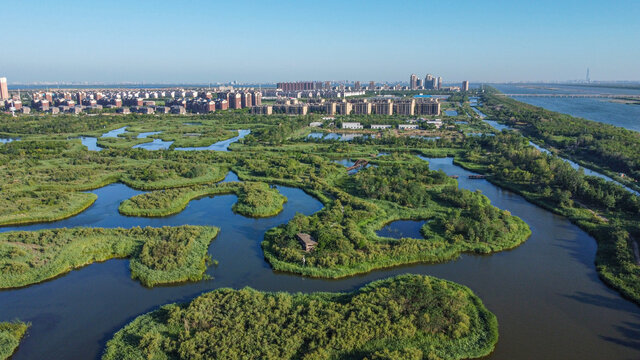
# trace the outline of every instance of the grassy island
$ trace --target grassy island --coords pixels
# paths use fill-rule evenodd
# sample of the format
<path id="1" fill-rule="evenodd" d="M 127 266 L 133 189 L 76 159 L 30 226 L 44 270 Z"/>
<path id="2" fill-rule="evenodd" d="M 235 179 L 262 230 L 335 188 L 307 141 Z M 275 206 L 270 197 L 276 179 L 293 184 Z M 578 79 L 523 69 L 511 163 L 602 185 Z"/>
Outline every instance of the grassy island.
<path id="1" fill-rule="evenodd" d="M 117 229 L 89 228 L 79 228 L 31 231 L 19 231 L 0 234 L 0 288 L 14 288 L 30 285 L 50 279 L 82 266 L 114 258 L 130 258 L 132 278 L 137 279 L 146 286 L 198 280 L 202 279 L 206 266 L 208 245 L 217 235 L 218 229 L 214 227 L 186 226 L 177 227 Z"/>
<path id="2" fill-rule="evenodd" d="M 126 200 L 119 206 L 119 210 L 122 214 L 130 216 L 145 216 L 149 217 L 160 216 L 166 216 L 178 213 L 183 210 L 191 200 L 206 196 L 229 194 L 235 194 L 239 197 L 237 203 L 233 205 L 233 210 L 240 214 L 251 217 L 263 217 L 274 216 L 281 212 L 287 199 L 274 188 L 270 188 L 268 184 L 257 182 L 244 182 L 242 183 L 224 183 L 216 185 L 187 187 L 157 191 L 141 194 Z"/>
<path id="3" fill-rule="evenodd" d="M 496 318 L 468 288 L 445 280 L 419 275 L 403 275 L 394 278 L 373 282 L 351 293 L 314 293 L 310 294 L 266 293 L 247 288 L 240 290 L 220 289 L 202 295 L 187 304 L 171 304 L 137 318 L 118 332 L 107 344 L 102 360 L 150 358 L 157 359 L 349 359 L 465 359 L 486 356 L 492 351 L 498 339 Z"/>
<path id="4" fill-rule="evenodd" d="M 0 192 L 0 202 L 3 206 L 0 207 L 0 226 L 24 224 L 43 222 L 50 222 L 59 220 L 73 216 L 85 210 L 94 203 L 97 198 L 95 194 L 90 193 L 41 190 L 39 191 L 4 191 Z"/>
<path id="5" fill-rule="evenodd" d="M 11 322 L 0 322 L 0 360 L 9 359 L 14 353 L 16 351 L 30 324 L 18 321 Z"/>
<path id="6" fill-rule="evenodd" d="M 428 163 L 413 156 L 403 157 L 391 157 L 377 163 L 377 167 L 371 167 L 359 171 L 356 175 L 341 178 L 338 184 L 346 191 L 335 188 L 327 189 L 335 200 L 327 201 L 327 208 L 312 216 L 297 216 L 287 224 L 271 230 L 266 235 L 262 245 L 267 259 L 276 270 L 302 273 L 307 276 L 337 278 L 370 271 L 375 269 L 418 262 L 440 262 L 452 259 L 464 252 L 485 254 L 513 248 L 525 241 L 530 235 L 529 227 L 520 219 L 505 211 L 493 207 L 483 194 L 458 189 L 456 181 L 443 173 L 430 170 Z M 424 238 L 419 239 L 407 238 L 395 239 L 378 237 L 375 232 L 389 222 L 402 219 L 432 219 L 423 229 Z M 306 253 L 301 250 L 295 235 L 300 232 L 310 234 L 319 243 L 314 251 Z"/>

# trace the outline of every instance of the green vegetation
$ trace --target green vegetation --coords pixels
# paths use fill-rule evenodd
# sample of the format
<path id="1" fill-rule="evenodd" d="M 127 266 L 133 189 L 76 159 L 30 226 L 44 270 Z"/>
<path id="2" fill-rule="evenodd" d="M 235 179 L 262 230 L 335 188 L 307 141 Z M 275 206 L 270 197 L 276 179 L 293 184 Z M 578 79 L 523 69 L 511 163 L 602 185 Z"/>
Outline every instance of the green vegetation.
<path id="1" fill-rule="evenodd" d="M 499 95 L 492 91 L 483 96 L 483 111 L 492 117 L 517 129 L 537 143 L 577 162 L 587 167 L 595 169 L 640 191 L 640 186 L 636 181 L 640 180 L 640 136 L 638 132 L 595 121 L 588 120 L 554 112 L 530 105 Z"/>
<path id="2" fill-rule="evenodd" d="M 490 205 L 489 200 L 481 194 L 457 189 L 457 183 L 441 172 L 430 171 L 428 163 L 414 156 L 406 157 L 385 156 L 380 159 L 377 166 L 362 170 L 354 176 L 341 178 L 338 182 L 346 191 L 335 188 L 326 189 L 335 200 L 328 202 L 325 209 L 311 216 L 296 215 L 289 223 L 267 232 L 263 245 L 265 256 L 275 269 L 300 273 L 310 276 L 338 278 L 390 266 L 419 262 L 442 262 L 457 257 L 461 252 L 488 253 L 513 248 L 527 239 L 530 234 L 528 226 L 520 219 Z M 378 237 L 375 232 L 389 222 L 400 219 L 435 219 L 424 230 L 425 239 L 395 239 Z M 295 235 L 300 232 L 311 234 L 319 244 L 313 252 L 303 253 Z M 451 230 L 446 223 L 455 225 Z"/>
<path id="3" fill-rule="evenodd" d="M 319 120 L 320 116 L 251 116 L 244 111 L 184 116 L 163 115 L 21 116 L 19 121 L 0 114 L 0 134 L 22 140 L 0 146 L 0 182 L 2 187 L 0 223 L 7 225 L 18 221 L 10 216 L 56 219 L 78 212 L 90 195 L 79 192 L 119 181 L 140 189 L 153 191 L 122 202 L 120 210 L 124 215 L 161 216 L 180 212 L 190 200 L 203 196 L 235 193 L 239 199 L 233 210 L 249 216 L 268 216 L 279 212 L 285 199 L 266 184 L 297 187 L 321 200 L 326 208 L 310 216 L 298 215 L 288 223 L 267 232 L 263 245 L 265 256 L 274 269 L 321 277 L 340 277 L 405 263 L 448 261 L 463 252 L 486 253 L 512 248 L 526 240 L 530 230 L 521 220 L 491 206 L 483 195 L 456 190 L 455 180 L 430 170 L 415 154 L 437 157 L 453 156 L 458 164 L 488 175 L 490 181 L 523 194 L 529 200 L 568 217 L 599 240 L 597 269 L 605 281 L 640 303 L 639 270 L 631 248 L 639 240 L 638 197 L 632 196 L 619 186 L 582 175 L 555 157 L 538 153 L 516 132 L 489 137 L 471 137 L 463 134 L 487 132 L 490 128 L 476 117 L 465 102 L 467 94 L 461 94 L 443 106 L 460 111 L 458 117 L 444 117 L 444 126 L 438 130 L 420 130 L 424 136 L 440 136 L 436 141 L 413 138 L 388 131 L 376 132 L 377 138 L 358 138 L 351 141 L 319 141 L 305 137 L 317 128 L 308 128 L 309 122 Z M 636 179 L 638 134 L 606 125 L 544 111 L 490 93 L 483 97 L 484 111 L 515 127 L 519 132 L 561 154 L 604 171 L 614 178 L 619 171 Z M 151 138 L 200 134 L 221 139 L 235 134 L 236 129 L 250 129 L 252 134 L 230 147 L 230 153 L 204 151 L 188 152 L 129 149 L 130 143 L 139 132 L 163 131 Z M 401 219 L 430 220 L 423 228 L 421 239 L 379 238 L 375 232 L 389 222 Z M 127 125 L 129 133 L 110 141 L 114 148 L 98 152 L 89 152 L 76 140 L 67 140 L 80 135 L 96 136 Z M 367 159 L 372 166 L 350 177 L 343 166 L 331 162 L 340 159 Z M 294 235 L 298 232 L 310 233 L 319 244 L 310 254 L 303 252 Z M 389 120 L 378 116 L 339 116 L 336 121 L 354 120 L 369 123 Z M 230 169 L 237 173 L 242 183 L 216 184 Z M 402 121 L 397 116 L 389 121 Z"/>
<path id="4" fill-rule="evenodd" d="M 447 281 L 421 275 L 403 275 L 393 278 L 374 282 L 352 293 L 318 293 L 308 294 L 266 293 L 247 288 L 241 290 L 221 289 L 201 295 L 188 304 L 171 304 L 139 317 L 115 334 L 114 338 L 108 342 L 103 360 L 128 359 L 350 359 L 462 359 L 486 356 L 493 350 L 498 338 L 496 318 L 468 288 Z"/>
<path id="5" fill-rule="evenodd" d="M 56 191 L 40 190 L 42 191 L 24 191 L 20 192 L 12 191 L 0 191 L 0 202 L 3 206 L 0 209 L 0 225 L 10 225 L 57 221 L 74 215 L 83 211 L 93 204 L 97 198 L 96 194 L 88 193 Z"/>
<path id="6" fill-rule="evenodd" d="M 243 183 L 224 183 L 216 185 L 204 186 L 205 185 L 156 191 L 137 195 L 121 203 L 119 210 L 122 214 L 130 216 L 145 216 L 149 217 L 166 216 L 178 213 L 186 207 L 189 201 L 200 197 L 227 194 L 234 194 L 238 195 L 238 201 L 233 207 L 234 211 L 245 216 L 256 217 L 265 217 L 277 215 L 283 209 L 283 205 L 286 201 L 286 197 L 282 195 L 275 189 L 264 183 L 245 182 Z"/>
<path id="7" fill-rule="evenodd" d="M 24 336 L 30 324 L 18 321 L 14 321 L 12 322 L 0 322 L 0 360 L 9 359 L 17 349 L 21 340 Z"/>
<path id="8" fill-rule="evenodd" d="M 74 269 L 93 263 L 114 258 L 130 258 L 131 278 L 138 279 L 146 286 L 187 281 L 196 281 L 202 279 L 206 266 L 208 246 L 218 232 L 218 227 L 181 226 L 177 227 L 117 229 L 81 228 L 9 232 L 0 234 L 0 288 L 12 288 L 26 286 L 50 279 Z"/>
<path id="9" fill-rule="evenodd" d="M 633 249 L 633 242 L 640 238 L 640 197 L 634 195 L 620 186 L 596 177 L 586 176 L 580 171 L 573 169 L 569 164 L 555 156 L 543 153 L 528 144 L 525 139 L 515 133 L 503 133 L 493 137 L 481 137 L 473 140 L 469 151 L 457 160 L 458 164 L 480 172 L 491 174 L 490 181 L 519 193 L 529 200 L 545 208 L 567 217 L 594 237 L 598 243 L 598 250 L 596 258 L 596 267 L 602 279 L 631 299 L 640 303 L 640 267 L 634 258 Z"/>

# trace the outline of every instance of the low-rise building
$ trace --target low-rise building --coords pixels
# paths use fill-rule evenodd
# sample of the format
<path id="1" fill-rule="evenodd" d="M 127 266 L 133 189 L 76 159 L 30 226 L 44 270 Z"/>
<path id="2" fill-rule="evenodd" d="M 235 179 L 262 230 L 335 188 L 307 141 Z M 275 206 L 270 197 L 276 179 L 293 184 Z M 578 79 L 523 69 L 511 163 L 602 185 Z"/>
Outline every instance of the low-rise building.
<path id="1" fill-rule="evenodd" d="M 377 129 L 375 130 L 385 129 L 389 129 L 393 126 L 392 125 L 384 124 L 372 124 L 371 127 L 371 129 Z"/>
<path id="2" fill-rule="evenodd" d="M 321 127 L 323 123 L 321 122 L 312 122 L 308 125 L 311 127 Z"/>
<path id="3" fill-rule="evenodd" d="M 309 252 L 313 250 L 316 247 L 317 243 L 313 238 L 311 235 L 303 233 L 297 233 L 296 236 L 303 249 L 305 252 Z"/>
<path id="4" fill-rule="evenodd" d="M 399 124 L 398 127 L 399 130 L 414 130 L 419 128 L 419 125 L 417 124 Z"/>
<path id="5" fill-rule="evenodd" d="M 343 122 L 342 125 L 342 129 L 362 129 L 364 128 L 362 124 L 359 122 Z"/>

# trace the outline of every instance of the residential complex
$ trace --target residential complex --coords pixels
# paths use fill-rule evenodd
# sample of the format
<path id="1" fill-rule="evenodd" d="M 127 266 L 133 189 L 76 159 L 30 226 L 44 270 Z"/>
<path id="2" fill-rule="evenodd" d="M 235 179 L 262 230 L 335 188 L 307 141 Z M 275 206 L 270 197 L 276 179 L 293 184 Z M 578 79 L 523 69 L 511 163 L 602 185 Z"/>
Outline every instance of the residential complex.
<path id="1" fill-rule="evenodd" d="M 441 109 L 441 105 L 438 98 L 414 98 L 408 99 L 398 98 L 396 99 L 377 99 L 371 100 L 365 99 L 361 99 L 350 101 L 344 100 L 336 101 L 321 99 L 316 101 L 303 103 L 295 99 L 286 99 L 278 101 L 275 105 L 258 105 L 251 107 L 250 113 L 259 115 L 282 114 L 305 115 L 308 113 L 317 113 L 331 115 L 369 115 L 373 114 L 384 115 L 440 115 Z"/>

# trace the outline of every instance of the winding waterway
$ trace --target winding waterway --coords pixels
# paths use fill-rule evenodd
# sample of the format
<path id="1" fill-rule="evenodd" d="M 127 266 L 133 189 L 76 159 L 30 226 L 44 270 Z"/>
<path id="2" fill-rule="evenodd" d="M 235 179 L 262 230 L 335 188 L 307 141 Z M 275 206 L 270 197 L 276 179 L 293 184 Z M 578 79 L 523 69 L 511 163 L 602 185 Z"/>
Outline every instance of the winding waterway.
<path id="1" fill-rule="evenodd" d="M 237 198 L 233 194 L 193 200 L 180 214 L 162 218 L 124 217 L 116 212 L 120 202 L 141 192 L 120 184 L 113 184 L 93 191 L 99 198 L 88 210 L 74 217 L 53 223 L 1 228 L 5 231 L 81 226 L 120 227 L 144 226 L 207 225 L 219 226 L 221 231 L 208 250 L 220 264 L 207 270 L 212 279 L 193 283 L 148 289 L 131 279 L 127 260 L 114 260 L 91 265 L 50 281 L 20 289 L 0 291 L 0 320 L 18 318 L 34 323 L 14 359 L 96 359 L 113 333 L 137 316 L 167 303 L 187 301 L 204 292 L 221 287 L 241 288 L 245 286 L 272 291 L 351 291 L 371 281 L 405 273 L 429 274 L 469 286 L 499 318 L 501 339 L 490 359 L 640 359 L 640 307 L 625 300 L 599 280 L 593 264 L 596 246 L 593 239 L 566 219 L 539 208 L 515 194 L 499 188 L 484 180 L 470 180 L 468 171 L 452 164 L 452 158 L 432 159 L 422 158 L 430 162 L 431 168 L 459 176 L 459 187 L 483 192 L 497 206 L 523 218 L 531 227 L 533 234 L 529 240 L 516 249 L 487 256 L 465 255 L 454 261 L 433 265 L 425 264 L 397 267 L 339 280 L 314 279 L 272 271 L 263 258 L 260 243 L 267 229 L 286 222 L 297 212 L 310 214 L 322 209 L 321 203 L 297 188 L 277 187 L 288 199 L 283 211 L 275 217 L 263 219 L 246 218 L 230 211 Z M 237 180 L 231 172 L 226 181 Z"/>

